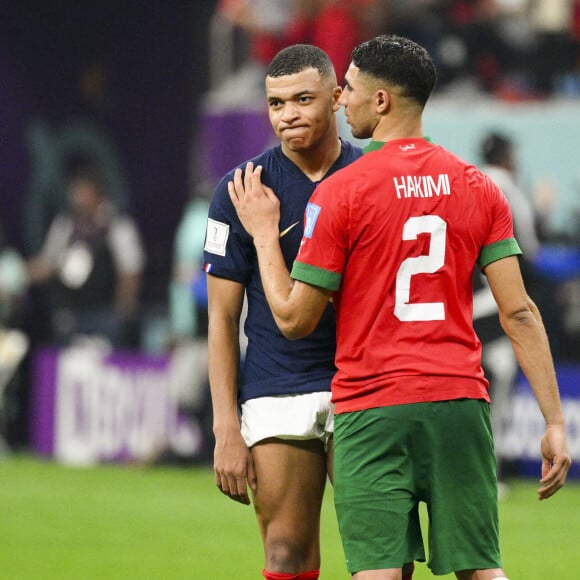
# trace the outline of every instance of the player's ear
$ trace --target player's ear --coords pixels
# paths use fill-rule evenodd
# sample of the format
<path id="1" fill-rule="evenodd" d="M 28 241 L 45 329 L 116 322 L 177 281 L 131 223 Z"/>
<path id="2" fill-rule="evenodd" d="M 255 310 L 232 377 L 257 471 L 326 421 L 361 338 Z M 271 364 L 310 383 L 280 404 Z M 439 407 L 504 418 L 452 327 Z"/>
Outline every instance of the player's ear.
<path id="1" fill-rule="evenodd" d="M 388 112 L 391 102 L 391 96 L 388 90 L 383 88 L 379 88 L 375 93 L 374 97 L 377 113 L 382 114 Z"/>
<path id="2" fill-rule="evenodd" d="M 333 111 L 335 112 L 339 110 L 341 105 L 339 104 L 339 100 L 342 93 L 342 89 L 340 86 L 336 86 L 333 90 L 332 97 L 333 95 Z"/>

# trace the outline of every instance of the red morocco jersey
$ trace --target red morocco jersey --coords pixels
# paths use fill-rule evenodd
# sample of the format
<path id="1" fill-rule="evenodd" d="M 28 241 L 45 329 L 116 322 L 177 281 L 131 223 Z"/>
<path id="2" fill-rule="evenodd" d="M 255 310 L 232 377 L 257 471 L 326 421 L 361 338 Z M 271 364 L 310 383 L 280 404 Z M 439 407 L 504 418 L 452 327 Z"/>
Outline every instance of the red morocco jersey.
<path id="1" fill-rule="evenodd" d="M 472 326 L 472 273 L 478 262 L 481 267 L 500 258 L 521 253 L 513 234 L 512 219 L 508 203 L 500 189 L 477 169 L 442 148 L 423 139 L 403 139 L 391 141 L 328 178 L 317 187 L 306 209 L 306 225 L 301 247 L 292 270 L 293 279 L 336 291 L 334 298 L 337 316 L 337 372 L 331 385 L 337 413 L 388 405 L 467 398 L 488 399 L 488 385 L 481 368 L 481 345 Z"/>

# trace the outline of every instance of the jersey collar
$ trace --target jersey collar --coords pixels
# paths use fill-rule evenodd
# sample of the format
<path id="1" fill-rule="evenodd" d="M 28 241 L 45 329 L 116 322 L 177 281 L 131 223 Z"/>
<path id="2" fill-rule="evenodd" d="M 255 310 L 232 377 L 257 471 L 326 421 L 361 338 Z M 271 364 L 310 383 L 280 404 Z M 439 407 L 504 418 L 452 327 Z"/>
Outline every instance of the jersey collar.
<path id="1" fill-rule="evenodd" d="M 363 154 L 381 149 L 385 144 L 385 142 L 383 141 L 370 141 L 363 149 Z M 424 139 L 429 142 L 433 142 L 429 136 L 424 136 Z"/>

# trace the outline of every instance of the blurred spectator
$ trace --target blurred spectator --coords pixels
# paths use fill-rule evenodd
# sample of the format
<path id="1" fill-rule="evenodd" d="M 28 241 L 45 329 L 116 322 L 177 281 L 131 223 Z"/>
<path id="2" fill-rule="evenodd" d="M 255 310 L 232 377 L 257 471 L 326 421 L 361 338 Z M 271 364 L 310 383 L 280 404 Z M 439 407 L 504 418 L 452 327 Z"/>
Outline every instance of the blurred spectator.
<path id="1" fill-rule="evenodd" d="M 437 62 L 439 74 L 438 89 L 490 93 L 506 100 L 515 101 L 541 98 L 559 92 L 578 96 L 580 92 L 580 75 L 578 70 L 580 6 L 579 0 L 390 0 L 386 25 L 389 31 L 413 38 L 428 48 Z"/>
<path id="2" fill-rule="evenodd" d="M 535 48 L 531 56 L 530 64 L 534 77 L 535 87 L 544 95 L 550 95 L 555 87 L 555 81 L 567 71 L 573 70 L 577 63 L 577 57 L 574 38 L 574 0 L 528 0 L 531 23 L 535 38 Z"/>
<path id="3" fill-rule="evenodd" d="M 6 242 L 3 229 L 0 224 L 0 329 L 5 328 L 18 328 L 22 327 L 28 281 L 25 260 L 17 250 Z"/>
<path id="4" fill-rule="evenodd" d="M 530 38 L 526 12 L 524 4 L 528 0 L 461 0 L 445 2 L 431 2 L 438 5 L 438 27 L 430 40 L 434 46 L 441 72 L 441 85 L 458 82 L 460 86 L 470 81 L 475 83 L 477 90 L 490 93 L 504 90 L 504 83 L 512 83 L 524 62 L 529 48 Z"/>
<path id="5" fill-rule="evenodd" d="M 70 88 L 74 95 L 73 104 L 65 114 L 51 111 L 44 116 L 32 119 L 26 129 L 26 139 L 31 158 L 31 171 L 29 189 L 25 204 L 26 218 L 25 228 L 27 253 L 36 254 L 40 249 L 48 227 L 55 215 L 65 209 L 68 202 L 66 187 L 67 167 L 73 158 L 82 157 L 96 159 L 103 169 L 109 197 L 121 211 L 128 206 L 128 193 L 127 178 L 114 135 L 113 106 L 109 90 L 108 70 L 103 62 L 94 61 L 81 68 L 76 79 L 76 85 Z"/>
<path id="6" fill-rule="evenodd" d="M 169 312 L 171 339 L 170 352 L 171 357 L 169 381 L 170 392 L 179 410 L 188 416 L 193 423 L 199 426 L 202 439 L 199 453 L 197 459 L 204 461 L 209 459 L 213 451 L 212 412 L 209 386 L 207 328 L 208 322 L 206 275 L 202 268 L 203 262 L 203 248 L 205 240 L 209 201 L 214 188 L 208 181 L 198 186 L 185 208 L 177 229 L 174 242 L 173 273 L 169 288 Z M 173 459 L 170 451 L 166 450 L 160 459 L 166 461 Z"/>
<path id="7" fill-rule="evenodd" d="M 503 495 L 507 490 L 505 483 L 501 481 L 503 469 L 503 448 L 511 399 L 518 366 L 511 344 L 500 326 L 496 304 L 485 277 L 477 269 L 474 273 L 474 300 L 473 309 L 474 327 L 482 345 L 482 366 L 490 383 L 491 407 L 491 418 L 496 444 L 496 453 L 498 464 L 499 492 Z M 521 260 L 522 274 L 525 279 L 526 285 L 530 285 L 531 264 L 540 247 L 537 236 L 533 209 L 531 203 L 516 182 L 516 167 L 512 141 L 506 136 L 497 132 L 491 132 L 484 137 L 480 145 L 480 152 L 483 164 L 481 168 L 501 189 L 509 202 L 513 214 L 515 236 L 524 254 Z"/>
<path id="8" fill-rule="evenodd" d="M 216 17 L 223 19 L 242 32 L 249 46 L 249 53 L 246 61 L 209 96 L 213 103 L 236 104 L 244 101 L 247 97 L 262 93 L 264 75 L 267 66 L 278 51 L 287 46 L 300 43 L 312 44 L 321 48 L 331 57 L 340 83 L 350 62 L 351 50 L 361 41 L 383 31 L 384 22 L 388 11 L 389 3 L 382 0 L 221 0 L 216 9 Z"/>
<path id="9" fill-rule="evenodd" d="M 339 82 L 342 83 L 343 77 L 350 63 L 352 50 L 358 43 L 383 31 L 389 3 L 377 0 L 299 0 L 294 20 L 288 24 L 285 41 L 286 45 L 301 43 L 313 44 L 324 50 L 332 60 Z"/>
<path id="10" fill-rule="evenodd" d="M 229 28 L 224 32 L 218 27 L 223 34 L 212 38 L 213 50 L 218 52 L 229 51 L 227 56 L 230 61 L 226 67 L 221 66 L 224 59 L 215 57 L 211 64 L 213 77 L 228 75 L 219 81 L 213 78 L 214 86 L 210 98 L 212 102 L 228 105 L 237 105 L 254 96 L 262 87 L 265 68 L 275 54 L 283 47 L 286 28 L 294 16 L 298 0 L 219 0 L 214 16 L 214 30 L 216 24 L 225 23 Z M 244 62 L 236 63 L 234 56 L 239 53 L 245 55 Z M 236 33 L 241 33 L 240 39 Z"/>
<path id="11" fill-rule="evenodd" d="M 285 29 L 292 18 L 298 0 L 221 0 L 216 10 L 227 20 L 241 29 L 247 34 L 250 46 L 249 60 L 257 63 L 262 67 L 269 62 L 274 55 L 280 50 Z"/>
<path id="12" fill-rule="evenodd" d="M 249 45 L 247 60 L 212 99 L 240 103 L 250 86 L 254 92 L 260 89 L 265 66 L 277 51 L 290 44 L 309 43 L 318 46 L 327 52 L 333 61 L 340 81 L 350 59 L 350 52 L 355 44 L 378 33 L 391 32 L 410 37 L 428 48 L 437 62 L 439 74 L 438 90 L 473 91 L 492 94 L 502 99 L 516 101 L 543 98 L 553 94 L 580 95 L 580 0 L 220 0 L 216 14 L 236 28 Z"/>
<path id="13" fill-rule="evenodd" d="M 491 132 L 483 138 L 481 145 L 481 156 L 484 163 L 482 169 L 500 188 L 508 200 L 514 217 L 515 235 L 527 261 L 532 262 L 540 247 L 540 243 L 537 234 L 534 208 L 529 198 L 522 190 L 516 180 L 517 169 L 513 142 L 508 136 L 498 132 Z"/>
<path id="14" fill-rule="evenodd" d="M 57 215 L 52 222 L 40 253 L 28 261 L 28 271 L 31 284 L 43 284 L 47 288 L 50 313 L 50 341 L 60 345 L 68 344 L 78 335 L 100 336 L 108 340 L 112 346 L 132 346 L 131 334 L 137 321 L 137 312 L 144 261 L 144 252 L 138 230 L 132 218 L 119 212 L 110 199 L 102 168 L 91 161 L 81 160 L 70 169 L 67 182 L 68 210 Z"/>
<path id="15" fill-rule="evenodd" d="M 27 337 L 21 330 L 26 303 L 27 281 L 26 269 L 24 260 L 18 251 L 6 243 L 1 226 L 0 227 L 0 457 L 9 451 L 8 443 L 3 439 L 8 437 L 10 428 L 18 419 L 21 405 L 20 401 L 21 397 L 18 378 L 19 367 L 28 350 L 29 342 Z"/>
<path id="16" fill-rule="evenodd" d="M 208 184 L 202 184 L 186 205 L 177 229 L 174 242 L 173 273 L 170 285 L 170 315 L 171 333 L 175 340 L 188 339 L 207 336 L 207 291 L 205 287 L 205 274 L 202 270 L 203 260 L 203 247 L 205 239 L 209 201 L 213 188 Z"/>

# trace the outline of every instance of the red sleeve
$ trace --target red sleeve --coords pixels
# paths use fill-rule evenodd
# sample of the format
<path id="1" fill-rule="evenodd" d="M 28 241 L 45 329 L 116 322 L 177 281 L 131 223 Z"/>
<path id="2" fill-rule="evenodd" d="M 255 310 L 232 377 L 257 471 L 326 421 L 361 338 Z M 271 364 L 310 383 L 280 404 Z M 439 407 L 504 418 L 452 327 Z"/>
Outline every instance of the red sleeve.
<path id="1" fill-rule="evenodd" d="M 348 236 L 349 232 L 348 215 L 348 208 L 345 200 L 329 187 L 330 179 L 319 185 L 314 192 L 307 206 L 305 214 L 305 232 L 296 261 L 336 273 L 342 274 L 348 249 Z"/>

